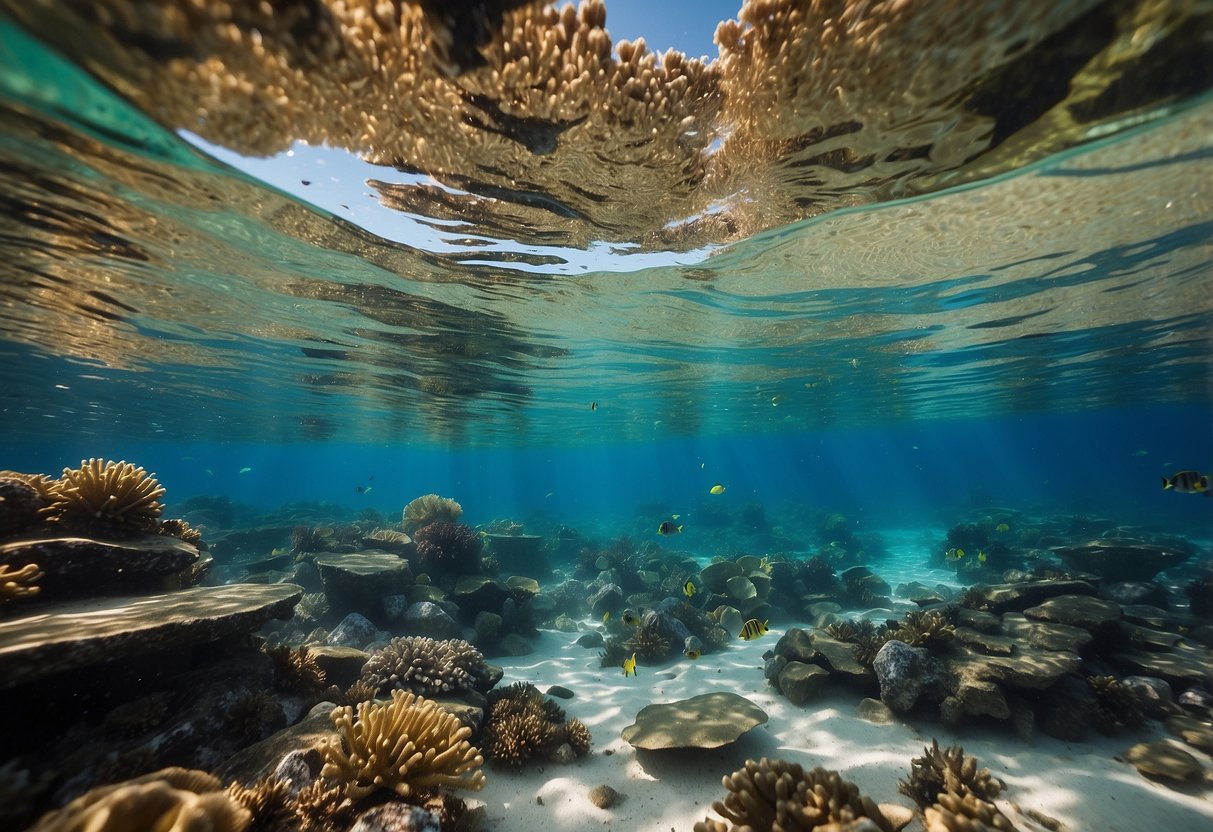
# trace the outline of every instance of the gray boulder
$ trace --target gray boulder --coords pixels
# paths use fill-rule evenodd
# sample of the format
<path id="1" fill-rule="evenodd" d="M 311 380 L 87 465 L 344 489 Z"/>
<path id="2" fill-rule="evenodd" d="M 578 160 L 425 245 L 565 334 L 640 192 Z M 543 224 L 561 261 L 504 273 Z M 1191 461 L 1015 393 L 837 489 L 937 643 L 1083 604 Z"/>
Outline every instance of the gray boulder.
<path id="1" fill-rule="evenodd" d="M 624 595 L 622 590 L 617 584 L 609 583 L 602 586 L 590 597 L 589 602 L 593 616 L 600 619 L 604 613 L 621 609 L 624 605 Z"/>
<path id="2" fill-rule="evenodd" d="M 880 688 L 881 700 L 896 713 L 907 713 L 925 692 L 930 699 L 939 693 L 946 673 L 941 663 L 930 655 L 926 649 L 912 647 L 898 640 L 889 640 L 877 653 L 873 666 Z"/>
<path id="3" fill-rule="evenodd" d="M 462 628 L 451 616 L 436 603 L 427 601 L 414 603 L 407 607 L 401 617 L 401 627 L 407 635 L 420 635 L 438 639 L 459 638 L 462 634 Z"/>
<path id="4" fill-rule="evenodd" d="M 370 620 L 358 613 L 349 613 L 329 634 L 326 643 L 331 646 L 364 648 L 373 641 L 386 637 Z"/>

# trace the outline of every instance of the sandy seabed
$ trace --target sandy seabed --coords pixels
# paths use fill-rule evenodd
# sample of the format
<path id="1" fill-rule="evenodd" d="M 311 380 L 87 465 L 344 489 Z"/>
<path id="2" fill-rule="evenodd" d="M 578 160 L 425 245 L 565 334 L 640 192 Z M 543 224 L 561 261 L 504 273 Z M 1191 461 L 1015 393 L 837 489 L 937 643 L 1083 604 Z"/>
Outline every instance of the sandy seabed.
<path id="1" fill-rule="evenodd" d="M 943 745 L 959 744 L 1007 785 L 996 804 L 1021 831 L 1044 829 L 1023 814 L 1032 811 L 1059 821 L 1063 831 L 1138 832 L 1144 828 L 1190 832 L 1213 829 L 1213 760 L 1184 745 L 1205 764 L 1206 780 L 1183 786 L 1150 781 L 1116 756 L 1135 743 L 1166 736 L 1159 722 L 1115 738 L 1097 737 L 1086 743 L 1067 743 L 1039 734 L 1034 744 L 1025 744 L 997 726 L 981 726 L 956 734 L 920 716 L 911 723 L 876 725 L 855 716 L 862 695 L 840 687 L 829 688 L 820 700 L 805 707 L 794 706 L 770 687 L 762 675 L 763 655 L 783 633 L 774 629 L 755 642 L 734 642 L 727 650 L 692 661 L 683 658 L 660 667 L 641 667 L 638 677 L 624 678 L 621 669 L 599 668 L 598 650 L 575 645 L 580 633 L 542 632 L 533 655 L 510 660 L 502 684 L 528 680 L 543 690 L 557 683 L 576 692 L 573 700 L 557 700 L 570 716 L 580 718 L 594 733 L 590 756 L 572 765 L 533 764 L 517 772 L 489 767 L 486 789 L 467 796 L 470 804 L 485 803 L 487 828 L 499 832 L 590 829 L 603 826 L 642 832 L 691 832 L 694 823 L 714 815 L 710 804 L 726 794 L 720 779 L 752 758 L 770 757 L 837 770 L 878 803 L 912 804 L 896 790 L 899 779 L 908 776 L 910 760 L 935 738 Z M 731 745 L 712 750 L 637 751 L 619 737 L 645 704 L 673 701 L 721 689 L 741 694 L 766 711 L 770 719 Z M 626 796 L 613 807 L 600 810 L 589 801 L 588 790 L 604 783 Z M 921 829 L 917 820 L 908 829 Z"/>

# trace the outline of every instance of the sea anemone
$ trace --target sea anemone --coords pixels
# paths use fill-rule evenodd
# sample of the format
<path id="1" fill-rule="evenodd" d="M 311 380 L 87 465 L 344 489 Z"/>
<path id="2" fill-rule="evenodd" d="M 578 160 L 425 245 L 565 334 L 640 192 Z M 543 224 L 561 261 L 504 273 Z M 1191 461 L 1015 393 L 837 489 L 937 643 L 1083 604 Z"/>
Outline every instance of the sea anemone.
<path id="1" fill-rule="evenodd" d="M 454 522 L 441 521 L 431 523 L 417 530 L 414 536 L 418 560 L 423 567 L 432 574 L 466 574 L 478 572 L 482 544 L 480 536 L 468 526 Z"/>
<path id="2" fill-rule="evenodd" d="M 141 533 L 155 533 L 163 506 L 157 501 L 165 492 L 153 475 L 125 461 L 116 462 L 92 458 L 82 462 L 78 469 L 64 469 L 62 477 L 51 486 L 49 504 L 42 511 L 48 520 L 73 530 L 118 537 Z"/>

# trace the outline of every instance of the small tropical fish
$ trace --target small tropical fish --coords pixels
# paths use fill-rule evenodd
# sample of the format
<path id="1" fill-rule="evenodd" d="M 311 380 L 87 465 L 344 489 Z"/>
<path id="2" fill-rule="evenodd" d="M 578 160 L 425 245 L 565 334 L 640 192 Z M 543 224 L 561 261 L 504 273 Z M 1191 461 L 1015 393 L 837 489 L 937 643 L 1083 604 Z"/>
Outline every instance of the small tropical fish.
<path id="1" fill-rule="evenodd" d="M 641 624 L 641 619 L 636 613 L 631 610 L 625 610 L 622 614 L 621 619 L 625 625 L 633 627 L 639 627 Z"/>
<path id="2" fill-rule="evenodd" d="M 709 493 L 713 495 L 719 495 L 725 493 L 726 489 L 724 485 L 717 483 L 709 489 Z"/>
<path id="3" fill-rule="evenodd" d="M 686 657 L 692 660 L 696 660 L 701 657 L 701 652 L 699 649 L 692 647 L 684 651 Z"/>
<path id="4" fill-rule="evenodd" d="M 598 408 L 598 406 L 596 402 L 591 402 L 590 408 L 592 412 L 596 411 Z"/>
<path id="5" fill-rule="evenodd" d="M 995 527 L 995 531 L 1001 533 L 1006 533 L 1010 531 L 1010 526 L 1004 522 L 999 524 Z"/>
<path id="6" fill-rule="evenodd" d="M 238 473 L 243 474 L 245 474 L 251 471 L 251 467 L 245 467 L 241 468 Z"/>
<path id="7" fill-rule="evenodd" d="M 977 554 L 977 559 L 979 563 L 985 563 L 987 559 L 987 556 L 984 550 L 979 550 Z"/>
<path id="8" fill-rule="evenodd" d="M 637 675 L 637 668 L 636 655 L 634 652 L 631 657 L 624 660 L 622 667 L 623 667 L 625 677 Z"/>
<path id="9" fill-rule="evenodd" d="M 702 471 L 705 467 L 706 463 L 701 462 L 701 463 L 700 467 Z"/>
<path id="10" fill-rule="evenodd" d="M 686 597 L 693 597 L 697 591 L 696 587 L 692 580 L 688 579 L 683 586 L 683 592 Z"/>
<path id="11" fill-rule="evenodd" d="M 664 536 L 672 535 L 681 533 L 683 526 L 681 525 L 677 525 L 672 521 L 667 520 L 661 523 L 657 531 L 658 534 Z"/>
<path id="12" fill-rule="evenodd" d="M 960 548 L 949 548 L 945 554 L 945 557 L 950 561 L 957 561 L 962 560 L 965 556 L 964 550 Z"/>
<path id="13" fill-rule="evenodd" d="M 1162 486 L 1164 490 L 1172 490 L 1178 493 L 1202 493 L 1209 497 L 1210 492 L 1209 485 L 1209 479 L 1207 475 L 1203 475 L 1194 470 L 1185 470 L 1177 473 L 1170 478 L 1162 477 Z"/>
<path id="14" fill-rule="evenodd" d="M 372 487 L 370 486 L 357 485 L 354 490 L 359 494 L 366 494 L 372 491 Z"/>
<path id="15" fill-rule="evenodd" d="M 681 517 L 680 516 L 679 514 L 672 514 L 671 516 L 673 520 L 677 520 Z"/>
<path id="16" fill-rule="evenodd" d="M 1133 456 L 1137 457 L 1141 457 L 1148 456 L 1149 452 L 1146 450 L 1138 450 L 1134 452 Z"/>
<path id="17" fill-rule="evenodd" d="M 602 617 L 602 622 L 605 624 L 609 623 L 610 617 L 610 611 L 605 611 Z"/>
<path id="18" fill-rule="evenodd" d="M 769 619 L 761 623 L 756 619 L 749 619 L 744 624 L 739 637 L 744 640 L 751 640 L 756 639 L 768 632 Z"/>
<path id="19" fill-rule="evenodd" d="M 779 395 L 774 395 L 771 400 L 772 407 L 777 407 L 783 400 L 783 396 Z"/>

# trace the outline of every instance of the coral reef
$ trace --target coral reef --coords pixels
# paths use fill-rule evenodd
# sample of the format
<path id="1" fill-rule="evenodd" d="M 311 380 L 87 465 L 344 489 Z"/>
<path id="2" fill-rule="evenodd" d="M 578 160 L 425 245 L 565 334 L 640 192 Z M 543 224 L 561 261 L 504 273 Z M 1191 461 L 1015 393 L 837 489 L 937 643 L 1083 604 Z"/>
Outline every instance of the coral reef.
<path id="1" fill-rule="evenodd" d="M 176 537 L 188 543 L 204 548 L 201 531 L 194 528 L 184 519 L 166 519 L 159 523 L 158 533 L 165 535 Z"/>
<path id="2" fill-rule="evenodd" d="M 25 531 L 37 525 L 41 519 L 41 512 L 49 503 L 48 490 L 52 481 L 48 478 L 42 477 L 38 479 L 12 471 L 0 471 L 0 538 L 8 537 Z"/>
<path id="3" fill-rule="evenodd" d="M 266 647 L 265 651 L 273 661 L 275 684 L 280 689 L 302 693 L 315 693 L 324 687 L 325 674 L 305 647 L 300 647 L 294 650 L 284 644 L 276 647 Z"/>
<path id="4" fill-rule="evenodd" d="M 658 663 L 670 657 L 672 649 L 671 643 L 660 630 L 653 620 L 648 620 L 638 628 L 626 642 L 624 648 L 627 655 L 635 654 L 639 662 L 646 664 Z"/>
<path id="5" fill-rule="evenodd" d="M 402 513 L 402 525 L 406 531 L 419 529 L 436 522 L 444 522 L 455 523 L 462 517 L 463 510 L 460 504 L 454 500 L 431 493 L 418 497 L 406 505 Z"/>
<path id="6" fill-rule="evenodd" d="M 866 667 L 872 667 L 877 654 L 884 645 L 894 637 L 891 630 L 886 627 L 882 626 L 867 632 L 860 632 L 856 638 L 853 656 L 858 663 Z"/>
<path id="7" fill-rule="evenodd" d="M 1091 716 L 1093 725 L 1102 733 L 1113 734 L 1127 727 L 1135 727 L 1141 725 L 1145 718 L 1138 698 L 1134 691 L 1113 676 L 1090 676 L 1086 681 L 1096 701 L 1096 706 Z"/>
<path id="8" fill-rule="evenodd" d="M 229 784 L 227 791 L 230 797 L 250 812 L 252 820 L 249 832 L 293 832 L 299 829 L 299 820 L 296 810 L 291 781 L 269 776 L 259 780 L 250 787 L 245 787 L 237 783 Z"/>
<path id="9" fill-rule="evenodd" d="M 316 528 L 301 524 L 293 527 L 290 534 L 291 552 L 297 555 L 325 551 L 329 546 L 333 534 L 331 529 L 323 528 Z"/>
<path id="10" fill-rule="evenodd" d="M 5 602 L 35 596 L 41 591 L 37 583 L 44 574 L 36 564 L 30 563 L 16 570 L 0 563 L 0 608 Z"/>
<path id="11" fill-rule="evenodd" d="M 490 693 L 484 728 L 484 747 L 491 759 L 517 767 L 535 757 L 544 757 L 563 742 L 568 742 L 578 757 L 589 752 L 591 737 L 588 728 L 578 720 L 565 721 L 564 711 L 552 700 L 543 695 L 531 683 L 518 682 Z"/>
<path id="12" fill-rule="evenodd" d="M 372 655 L 363 667 L 362 680 L 378 689 L 401 689 L 424 695 L 488 689 L 489 669 L 482 654 L 468 642 L 460 639 L 437 640 L 427 637 L 405 636 L 392 639 L 386 646 Z"/>
<path id="13" fill-rule="evenodd" d="M 916 802 L 921 807 L 931 806 L 939 795 L 946 792 L 963 797 L 970 795 L 982 800 L 991 800 L 1001 792 L 1003 784 L 985 769 L 978 770 L 976 758 L 965 755 L 962 746 L 951 746 L 942 750 L 933 738 L 931 748 L 924 748 L 924 756 L 912 758 L 909 780 L 899 781 L 899 791 Z"/>
<path id="14" fill-rule="evenodd" d="M 60 809 L 42 816 L 31 832 L 125 832 L 129 830 L 162 830 L 166 832 L 244 832 L 250 825 L 251 813 L 222 790 L 218 780 L 207 772 L 177 768 L 168 768 L 122 783 L 95 788 Z"/>
<path id="15" fill-rule="evenodd" d="M 75 469 L 65 468 L 61 478 L 52 485 L 49 492 L 50 502 L 42 511 L 46 520 L 71 530 L 118 537 L 156 531 L 163 506 L 157 501 L 165 492 L 156 479 L 142 468 L 124 461 L 116 462 L 90 458 Z"/>
<path id="16" fill-rule="evenodd" d="M 871 799 L 861 795 L 855 785 L 842 779 L 839 773 L 818 767 L 806 772 L 799 764 L 764 758 L 759 761 L 747 760 L 744 767 L 723 778 L 723 783 L 729 792 L 724 801 L 713 802 L 713 809 L 732 824 L 707 819 L 694 825 L 695 832 L 747 832 L 751 830 L 781 830 L 799 832 L 825 827 L 843 829 L 857 820 L 865 819 L 882 832 L 894 832 L 895 827 Z"/>
<path id="17" fill-rule="evenodd" d="M 468 526 L 451 521 L 436 521 L 419 528 L 413 536 L 420 567 L 433 574 L 469 574 L 479 572 L 482 544 L 480 536 Z"/>
<path id="18" fill-rule="evenodd" d="M 336 829 L 346 829 L 353 820 L 355 811 L 354 801 L 347 797 L 341 785 L 327 783 L 319 778 L 299 790 L 294 799 L 294 808 L 299 824 L 300 832 L 331 832 Z"/>
<path id="19" fill-rule="evenodd" d="M 925 647 L 932 648 L 952 640 L 955 635 L 955 626 L 938 610 L 919 611 L 915 610 L 907 613 L 897 627 L 890 631 L 890 637 L 915 647 Z"/>
<path id="20" fill-rule="evenodd" d="M 287 726 L 284 712 L 276 697 L 264 691 L 256 691 L 238 699 L 230 705 L 223 717 L 223 722 L 231 735 L 243 746 L 263 739 L 275 730 Z"/>
<path id="21" fill-rule="evenodd" d="M 321 751 L 325 761 L 321 776 L 342 782 L 347 797 L 358 800 L 384 788 L 406 798 L 422 788 L 444 787 L 478 790 L 484 786 L 484 774 L 477 770 L 483 763 L 483 757 L 467 740 L 472 731 L 433 702 L 400 690 L 393 690 L 391 703 L 360 703 L 356 716 L 349 706 L 335 708 L 331 716 L 340 736 L 322 743 Z"/>
<path id="22" fill-rule="evenodd" d="M 935 803 L 924 810 L 926 832 L 1016 832 L 1016 827 L 991 803 L 982 800 L 971 794 L 963 796 L 952 793 L 939 794 Z"/>

